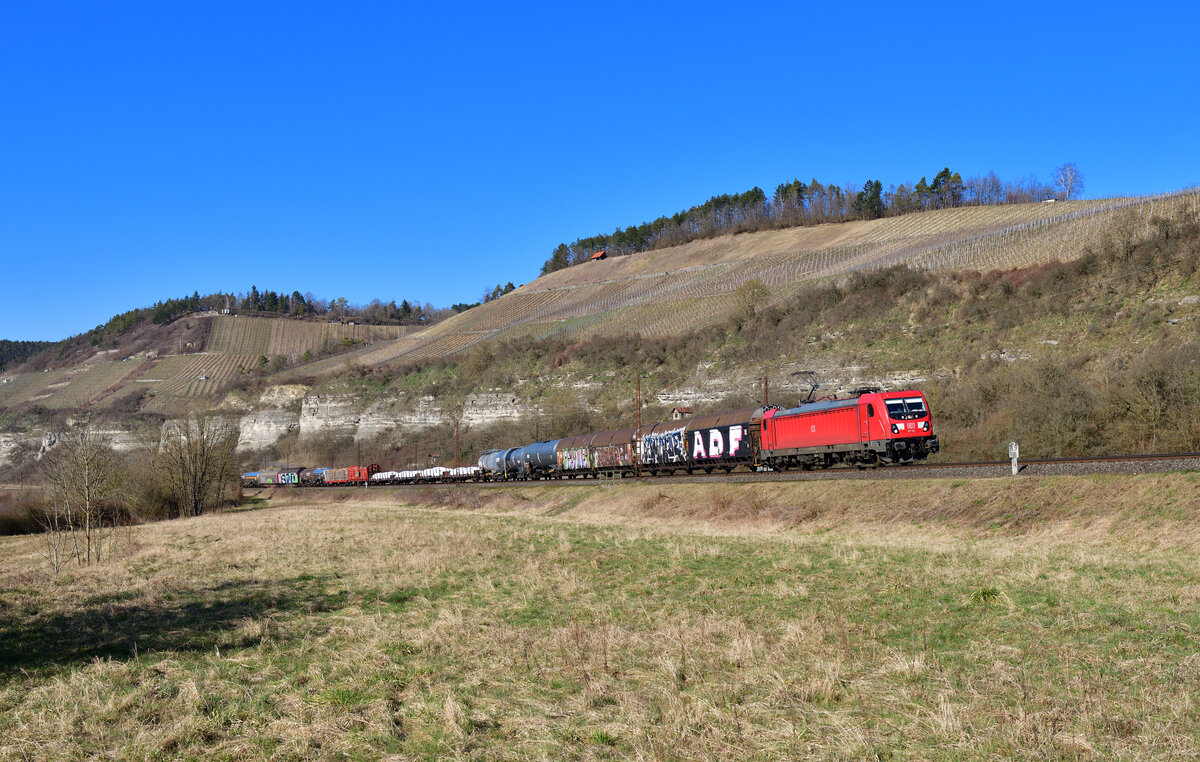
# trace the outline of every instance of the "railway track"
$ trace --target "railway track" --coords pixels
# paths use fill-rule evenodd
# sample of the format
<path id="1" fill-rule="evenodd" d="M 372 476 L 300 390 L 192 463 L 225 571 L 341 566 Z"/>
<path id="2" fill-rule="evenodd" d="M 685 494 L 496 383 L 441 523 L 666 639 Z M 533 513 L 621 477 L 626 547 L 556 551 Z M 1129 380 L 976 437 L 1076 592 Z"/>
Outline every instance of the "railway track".
<path id="1" fill-rule="evenodd" d="M 948 479 L 1011 478 L 1011 460 L 888 466 L 869 469 L 846 468 L 806 471 L 799 470 L 754 472 L 738 471 L 731 473 L 650 476 L 603 479 L 557 479 L 526 481 L 492 482 L 431 483 L 369 486 L 368 490 L 387 489 L 413 490 L 434 487 L 458 487 L 480 489 L 494 489 L 515 486 L 576 486 L 602 484 L 615 485 L 621 483 L 687 484 L 701 481 L 723 483 L 760 483 L 838 479 L 898 479 L 927 478 Z M 1181 452 L 1020 460 L 1018 479 L 1035 476 L 1156 473 L 1170 471 L 1200 471 L 1200 452 Z"/>

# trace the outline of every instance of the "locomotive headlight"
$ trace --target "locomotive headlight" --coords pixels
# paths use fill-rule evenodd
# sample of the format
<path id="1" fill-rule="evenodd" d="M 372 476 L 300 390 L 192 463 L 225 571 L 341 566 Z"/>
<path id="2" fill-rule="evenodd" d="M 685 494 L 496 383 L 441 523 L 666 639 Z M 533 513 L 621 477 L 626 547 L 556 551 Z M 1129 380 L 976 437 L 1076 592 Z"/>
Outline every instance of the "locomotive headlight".
<path id="1" fill-rule="evenodd" d="M 893 423 L 892 425 L 891 423 L 891 430 L 893 434 L 898 433 L 899 433 L 901 427 L 897 424 Z"/>
<path id="2" fill-rule="evenodd" d="M 924 431 L 928 431 L 929 429 L 929 422 L 927 421 L 923 421 L 919 424 L 919 428 Z"/>

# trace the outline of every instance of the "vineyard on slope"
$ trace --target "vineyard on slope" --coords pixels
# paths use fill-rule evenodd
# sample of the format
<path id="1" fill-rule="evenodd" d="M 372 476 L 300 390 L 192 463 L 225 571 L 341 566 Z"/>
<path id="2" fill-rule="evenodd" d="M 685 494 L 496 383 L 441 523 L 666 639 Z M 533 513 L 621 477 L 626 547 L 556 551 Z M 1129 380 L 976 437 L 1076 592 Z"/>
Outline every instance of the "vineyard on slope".
<path id="1" fill-rule="evenodd" d="M 812 229 L 732 236 L 557 271 L 506 296 L 439 324 L 420 336 L 473 334 L 486 329 L 496 336 L 607 336 L 636 332 L 649 336 L 672 335 L 710 325 L 739 306 L 730 296 L 742 286 L 757 280 L 769 289 L 768 303 L 782 300 L 814 281 L 899 264 L 930 270 L 980 270 L 1013 268 L 1081 257 L 1086 247 L 1118 229 L 1135 236 L 1148 234 L 1153 218 L 1183 206 L 1197 212 L 1200 198 L 1196 191 L 1157 197 L 950 209 L 868 222 L 825 225 Z M 727 250 L 707 264 L 689 264 L 680 257 L 721 246 L 749 254 L 745 259 L 730 260 Z M 581 280 L 589 272 L 594 280 Z"/>
<path id="2" fill-rule="evenodd" d="M 222 316 L 214 319 L 212 331 L 206 348 L 208 352 L 241 355 L 283 356 L 294 362 L 302 357 L 305 352 L 319 353 L 335 347 L 345 341 L 370 343 L 399 338 L 414 329 L 407 326 L 375 325 L 302 321 L 289 319 L 234 316 Z"/>

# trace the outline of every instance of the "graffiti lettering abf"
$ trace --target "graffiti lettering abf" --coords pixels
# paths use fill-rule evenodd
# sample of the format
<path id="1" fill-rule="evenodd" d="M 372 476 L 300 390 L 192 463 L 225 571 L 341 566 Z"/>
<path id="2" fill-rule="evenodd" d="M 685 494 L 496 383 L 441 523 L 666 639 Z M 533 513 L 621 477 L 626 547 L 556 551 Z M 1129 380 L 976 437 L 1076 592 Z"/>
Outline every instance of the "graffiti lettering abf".
<path id="1" fill-rule="evenodd" d="M 740 456 L 744 436 L 742 425 L 692 431 L 692 456 L 693 460 L 734 457 Z"/>

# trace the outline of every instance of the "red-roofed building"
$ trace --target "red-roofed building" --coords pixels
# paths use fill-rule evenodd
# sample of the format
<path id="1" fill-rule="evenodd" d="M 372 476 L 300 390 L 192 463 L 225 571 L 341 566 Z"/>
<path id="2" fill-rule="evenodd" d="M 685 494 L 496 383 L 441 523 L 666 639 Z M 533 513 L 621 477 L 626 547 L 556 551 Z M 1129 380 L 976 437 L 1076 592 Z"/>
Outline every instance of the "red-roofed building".
<path id="1" fill-rule="evenodd" d="M 607 255 L 606 250 L 600 250 L 592 255 L 590 258 L 590 261 L 596 261 L 606 259 Z"/>

